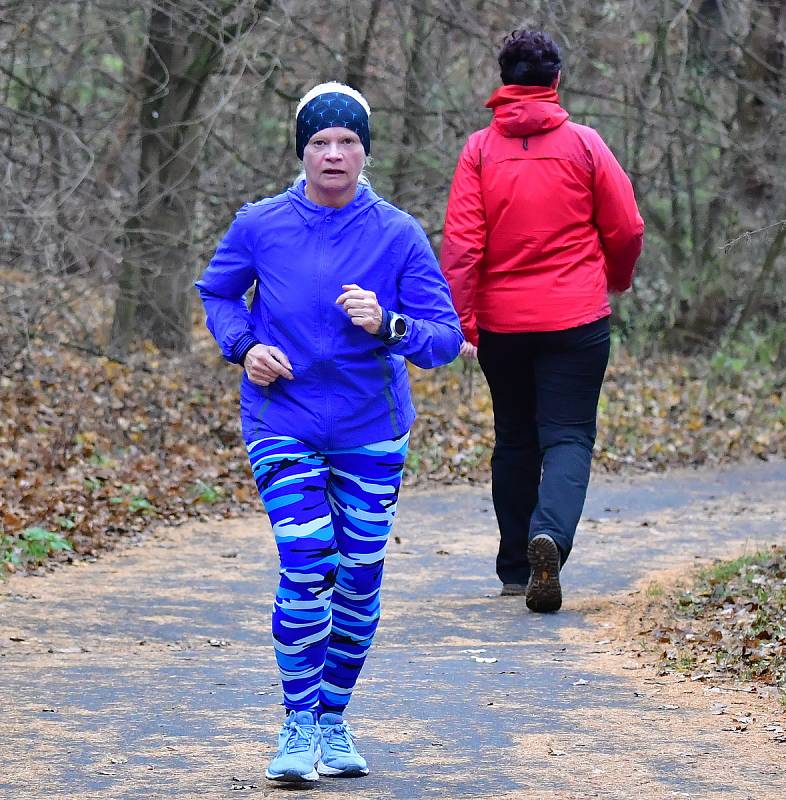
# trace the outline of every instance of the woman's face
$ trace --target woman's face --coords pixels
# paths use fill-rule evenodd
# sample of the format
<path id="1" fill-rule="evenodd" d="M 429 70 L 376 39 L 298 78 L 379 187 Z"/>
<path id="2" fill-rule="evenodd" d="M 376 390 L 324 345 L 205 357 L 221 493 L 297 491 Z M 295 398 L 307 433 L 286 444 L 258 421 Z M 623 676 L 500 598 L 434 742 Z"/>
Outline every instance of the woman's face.
<path id="1" fill-rule="evenodd" d="M 349 129 L 341 127 L 330 127 L 316 133 L 310 138 L 304 149 L 303 161 L 308 189 L 317 203 L 326 200 L 344 200 L 348 202 L 354 197 L 359 176 L 365 163 L 365 151 L 358 135 Z M 322 202 L 326 205 L 333 205 L 333 202 Z"/>

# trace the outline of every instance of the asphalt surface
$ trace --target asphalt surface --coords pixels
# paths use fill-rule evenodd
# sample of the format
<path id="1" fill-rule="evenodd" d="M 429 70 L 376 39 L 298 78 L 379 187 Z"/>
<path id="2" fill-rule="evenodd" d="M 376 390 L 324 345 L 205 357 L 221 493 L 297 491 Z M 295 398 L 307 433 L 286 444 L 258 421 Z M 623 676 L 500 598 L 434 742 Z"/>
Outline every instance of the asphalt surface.
<path id="1" fill-rule="evenodd" d="M 593 481 L 573 554 L 562 575 L 566 604 L 558 615 L 531 615 L 520 598 L 501 598 L 493 570 L 496 530 L 488 486 L 404 492 L 387 562 L 381 627 L 348 714 L 373 771 L 367 778 L 351 781 L 322 780 L 308 795 L 361 798 L 573 798 L 596 797 L 786 798 L 786 743 L 775 753 L 751 751 L 744 741 L 709 727 L 704 716 L 676 706 L 666 714 L 656 686 L 651 692 L 639 674 L 606 671 L 597 657 L 603 636 L 584 615 L 596 599 L 628 590 L 652 572 L 785 540 L 786 462 L 779 460 L 721 470 Z M 0 798 L 164 798 L 273 796 L 287 790 L 267 785 L 263 776 L 282 711 L 268 625 L 277 572 L 275 551 L 265 516 L 162 529 L 138 545 L 86 565 L 68 567 L 44 578 L 14 578 L 0 586 Z"/>

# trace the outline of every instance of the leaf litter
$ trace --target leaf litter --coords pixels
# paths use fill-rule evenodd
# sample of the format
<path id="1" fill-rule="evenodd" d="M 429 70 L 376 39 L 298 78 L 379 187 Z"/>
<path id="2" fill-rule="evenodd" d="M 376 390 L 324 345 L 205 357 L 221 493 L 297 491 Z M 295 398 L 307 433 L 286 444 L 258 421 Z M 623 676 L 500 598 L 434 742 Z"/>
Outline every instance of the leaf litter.
<path id="1" fill-rule="evenodd" d="M 611 604 L 616 607 L 618 640 L 625 648 L 615 656 L 632 657 L 659 677 L 663 687 L 674 687 L 679 683 L 695 686 L 707 699 L 706 712 L 718 719 L 720 731 L 741 736 L 757 729 L 778 745 L 786 742 L 786 551 L 783 545 L 773 545 L 761 551 L 734 559 L 720 561 L 689 574 L 664 573 L 659 579 L 670 588 L 653 591 L 653 583 L 632 600 Z M 660 703 L 658 711 L 677 711 L 677 703 Z M 685 701 L 695 690 L 675 689 Z"/>
<path id="2" fill-rule="evenodd" d="M 179 356 L 164 355 L 148 343 L 122 361 L 91 355 L 55 340 L 36 341 L 0 373 L 0 558 L 8 571 L 41 569 L 55 561 L 95 558 L 101 551 L 136 539 L 154 523 L 179 523 L 190 518 L 219 519 L 260 510 L 240 435 L 237 391 L 240 369 L 223 362 L 205 331 L 195 334 L 193 353 Z M 658 470 L 673 466 L 718 463 L 744 457 L 786 453 L 786 388 L 774 375 L 712 376 L 707 362 L 673 357 L 642 362 L 619 350 L 609 367 L 600 405 L 596 468 L 603 471 Z M 476 482 L 488 480 L 493 437 L 492 407 L 487 387 L 477 365 L 461 362 L 429 372 L 410 367 L 414 399 L 419 412 L 404 478 L 406 484 Z M 24 550 L 24 534 L 32 529 L 49 535 L 50 553 Z"/>
<path id="3" fill-rule="evenodd" d="M 729 676 L 740 682 L 776 688 L 786 701 L 786 557 L 786 547 L 774 546 L 765 551 L 714 565 L 699 572 L 692 587 L 667 597 L 666 608 L 669 622 L 653 628 L 650 635 L 660 645 L 668 645 L 660 653 L 661 671 L 665 674 L 680 672 L 690 675 L 692 679 L 706 681 Z M 750 724 L 749 718 L 741 717 L 735 720 L 742 725 Z"/>

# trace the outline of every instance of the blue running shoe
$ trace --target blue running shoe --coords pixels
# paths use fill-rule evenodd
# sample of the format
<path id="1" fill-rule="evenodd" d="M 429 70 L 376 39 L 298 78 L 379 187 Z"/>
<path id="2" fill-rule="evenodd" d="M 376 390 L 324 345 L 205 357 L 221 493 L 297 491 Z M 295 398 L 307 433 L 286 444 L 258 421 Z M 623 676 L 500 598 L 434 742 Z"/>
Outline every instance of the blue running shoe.
<path id="1" fill-rule="evenodd" d="M 279 733 L 278 742 L 278 751 L 268 767 L 265 774 L 269 780 L 294 783 L 319 781 L 318 764 L 320 757 L 320 729 L 315 721 L 313 711 L 291 711 Z"/>
<path id="2" fill-rule="evenodd" d="M 359 777 L 367 775 L 369 771 L 367 763 L 357 750 L 354 743 L 354 737 L 347 724 L 339 714 L 325 713 L 320 717 L 319 726 L 321 733 L 321 756 L 318 766 L 319 775 L 339 777 Z"/>

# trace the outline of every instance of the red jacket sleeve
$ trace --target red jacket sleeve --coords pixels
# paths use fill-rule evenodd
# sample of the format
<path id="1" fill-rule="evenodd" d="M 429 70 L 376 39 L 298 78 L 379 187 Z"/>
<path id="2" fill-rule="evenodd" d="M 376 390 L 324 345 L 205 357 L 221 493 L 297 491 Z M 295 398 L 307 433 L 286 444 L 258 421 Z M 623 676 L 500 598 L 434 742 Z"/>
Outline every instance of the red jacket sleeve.
<path id="1" fill-rule="evenodd" d="M 478 338 L 475 310 L 475 297 L 480 266 L 484 256 L 486 245 L 486 221 L 481 188 L 479 155 L 471 138 L 464 147 L 458 161 L 450 191 L 446 214 L 443 240 L 440 255 L 441 268 L 450 287 L 453 301 L 458 314 L 465 339 L 477 346 Z"/>
<path id="2" fill-rule="evenodd" d="M 644 223 L 639 213 L 630 180 L 602 138 L 597 133 L 593 140 L 591 149 L 594 166 L 594 223 L 599 233 L 607 264 L 607 279 L 609 292 L 622 292 L 630 288 L 635 264 L 642 250 L 644 229 Z"/>

